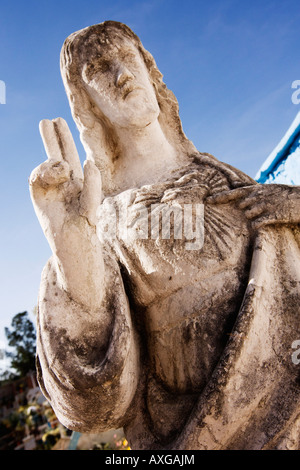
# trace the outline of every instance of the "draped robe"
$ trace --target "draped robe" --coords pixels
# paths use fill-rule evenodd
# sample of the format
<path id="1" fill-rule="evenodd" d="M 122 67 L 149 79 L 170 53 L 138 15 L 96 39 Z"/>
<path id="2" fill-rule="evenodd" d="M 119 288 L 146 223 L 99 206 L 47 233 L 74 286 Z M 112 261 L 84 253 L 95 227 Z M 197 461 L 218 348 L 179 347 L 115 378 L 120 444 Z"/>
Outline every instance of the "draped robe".
<path id="1" fill-rule="evenodd" d="M 37 365 L 40 385 L 62 423 L 71 429 L 87 432 L 95 432 L 123 426 L 132 449 L 299 449 L 300 414 L 299 379 L 300 366 L 292 361 L 292 343 L 299 338 L 300 232 L 297 225 L 268 225 L 254 232 L 244 213 L 232 202 L 220 205 L 206 204 L 206 197 L 228 190 L 256 184 L 250 177 L 208 155 L 199 154 L 191 158 L 191 163 L 172 175 L 168 181 L 133 189 L 104 199 L 99 214 L 105 254 L 106 292 L 101 309 L 111 314 L 111 323 L 103 327 L 106 332 L 105 340 L 99 333 L 102 325 L 91 334 L 84 326 L 86 312 L 58 286 L 54 259 L 50 260 L 43 272 L 39 298 Z M 131 227 L 139 231 L 140 219 L 136 216 L 140 207 L 163 204 L 204 204 L 204 243 L 200 250 L 187 250 L 184 239 L 146 239 L 122 238 L 122 226 L 115 237 L 105 236 L 114 214 L 129 210 Z M 74 311 L 82 320 L 82 333 L 80 337 L 72 329 Z"/>

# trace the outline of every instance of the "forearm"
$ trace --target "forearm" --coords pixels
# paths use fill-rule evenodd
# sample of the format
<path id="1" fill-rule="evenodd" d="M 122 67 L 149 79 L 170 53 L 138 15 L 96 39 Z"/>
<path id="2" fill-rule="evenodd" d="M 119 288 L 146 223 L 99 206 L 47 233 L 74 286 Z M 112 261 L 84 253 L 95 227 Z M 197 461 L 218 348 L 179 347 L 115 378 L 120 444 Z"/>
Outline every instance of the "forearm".
<path id="1" fill-rule="evenodd" d="M 97 310 L 101 304 L 105 293 L 103 288 L 105 283 L 105 272 L 102 246 L 96 234 L 96 228 L 87 224 L 83 219 L 79 219 L 76 225 L 65 223 L 60 233 L 56 238 L 53 251 L 58 279 L 62 287 L 72 299 L 80 304 L 91 312 Z"/>
<path id="2" fill-rule="evenodd" d="M 287 221 L 291 223 L 296 224 L 300 223 L 300 186 L 286 186 L 286 198 L 282 201 L 283 211 L 283 218 Z"/>
<path id="3" fill-rule="evenodd" d="M 277 184 L 258 184 L 227 191 L 208 198 L 206 203 L 217 204 L 224 204 L 230 202 L 235 202 L 238 207 L 245 212 L 245 216 L 251 221 L 253 229 L 258 229 L 266 225 L 277 224 L 300 224 L 300 186 L 292 186 Z"/>
<path id="4" fill-rule="evenodd" d="M 240 204 L 240 207 L 246 208 L 246 214 L 254 223 L 256 227 L 273 224 L 291 224 L 295 225 L 300 223 L 300 187 L 277 184 L 272 184 L 268 185 L 263 185 L 261 194 L 258 195 L 256 203 L 251 207 L 247 207 L 247 199 Z"/>

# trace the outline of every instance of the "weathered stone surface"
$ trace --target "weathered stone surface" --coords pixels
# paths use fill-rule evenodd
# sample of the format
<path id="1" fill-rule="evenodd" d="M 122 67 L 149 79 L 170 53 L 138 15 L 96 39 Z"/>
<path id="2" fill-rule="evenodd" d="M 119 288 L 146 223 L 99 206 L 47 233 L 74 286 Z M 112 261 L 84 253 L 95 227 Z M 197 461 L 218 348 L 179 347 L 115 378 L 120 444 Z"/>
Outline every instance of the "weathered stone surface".
<path id="1" fill-rule="evenodd" d="M 260 185 L 246 175 L 209 155 L 198 152 L 182 131 L 176 98 L 166 87 L 153 58 L 127 26 L 114 22 L 107 22 L 75 32 L 66 40 L 61 52 L 61 70 L 73 117 L 78 127 L 87 157 L 83 170 L 68 126 L 63 119 L 41 121 L 40 128 L 48 159 L 31 173 L 30 190 L 36 213 L 53 253 L 43 272 L 39 297 L 37 364 L 40 384 L 62 423 L 71 429 L 92 433 L 123 427 L 132 449 L 299 449 L 300 410 L 299 395 L 299 366 L 292 359 L 294 341 L 299 339 L 300 235 L 299 188 L 280 185 Z"/>

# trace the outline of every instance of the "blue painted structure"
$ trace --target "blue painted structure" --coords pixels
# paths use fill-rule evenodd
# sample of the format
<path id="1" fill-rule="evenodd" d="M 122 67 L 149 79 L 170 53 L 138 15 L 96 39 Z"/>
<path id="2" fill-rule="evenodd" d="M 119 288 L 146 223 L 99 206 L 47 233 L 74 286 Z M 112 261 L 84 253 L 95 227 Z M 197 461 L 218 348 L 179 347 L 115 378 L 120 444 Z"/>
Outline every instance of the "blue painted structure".
<path id="1" fill-rule="evenodd" d="M 300 185 L 300 112 L 299 112 L 286 133 L 279 143 L 271 153 L 259 170 L 255 177 L 255 180 L 260 183 L 269 183 L 293 185 Z"/>
<path id="2" fill-rule="evenodd" d="M 71 436 L 70 442 L 67 450 L 76 450 L 77 448 L 78 441 L 81 435 L 81 433 L 73 431 L 72 435 Z"/>

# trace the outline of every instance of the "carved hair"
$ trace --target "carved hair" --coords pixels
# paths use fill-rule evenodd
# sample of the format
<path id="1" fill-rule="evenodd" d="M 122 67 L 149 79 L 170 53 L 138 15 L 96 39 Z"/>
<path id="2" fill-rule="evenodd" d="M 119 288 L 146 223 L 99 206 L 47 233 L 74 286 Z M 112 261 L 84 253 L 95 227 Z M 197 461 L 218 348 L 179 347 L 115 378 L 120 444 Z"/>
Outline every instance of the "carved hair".
<path id="1" fill-rule="evenodd" d="M 139 39 L 127 25 L 113 21 L 107 21 L 102 23 L 85 28 L 70 35 L 64 42 L 61 53 L 61 72 L 64 84 L 69 101 L 73 118 L 80 132 L 80 137 L 87 154 L 87 158 L 93 160 L 100 169 L 104 176 L 103 181 L 103 189 L 106 194 L 114 191 L 113 175 L 114 171 L 114 162 L 118 155 L 118 141 L 113 127 L 107 118 L 92 101 L 84 87 L 82 77 L 82 67 L 88 58 L 89 54 L 94 52 L 96 47 L 100 50 L 108 44 L 116 40 L 121 41 L 125 38 L 130 39 L 140 53 L 148 70 L 150 79 L 155 89 L 160 110 L 159 121 L 162 129 L 166 137 L 172 145 L 179 146 L 181 151 L 187 154 L 194 153 L 196 149 L 186 137 L 182 129 L 177 99 L 164 83 L 162 74 L 158 69 L 154 59 L 150 53 L 146 51 Z"/>

